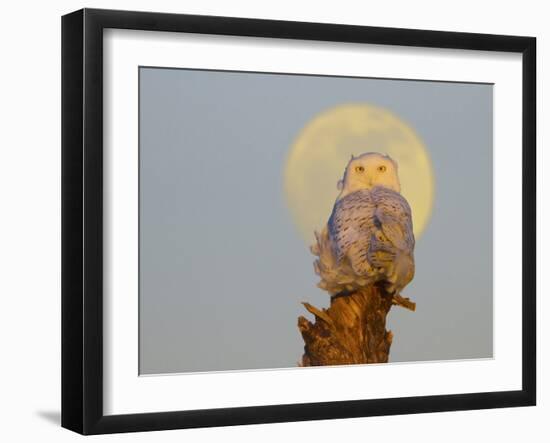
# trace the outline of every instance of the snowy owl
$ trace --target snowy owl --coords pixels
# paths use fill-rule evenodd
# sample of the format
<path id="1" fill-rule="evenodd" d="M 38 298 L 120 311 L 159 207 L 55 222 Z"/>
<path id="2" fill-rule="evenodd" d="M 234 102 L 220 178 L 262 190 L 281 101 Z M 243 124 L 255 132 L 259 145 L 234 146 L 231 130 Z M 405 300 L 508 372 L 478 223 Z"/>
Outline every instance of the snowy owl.
<path id="1" fill-rule="evenodd" d="M 414 248 L 415 242 L 412 223 L 411 210 L 406 200 L 400 193 L 400 185 L 397 170 L 397 163 L 388 156 L 377 153 L 366 153 L 356 157 L 352 156 L 338 185 L 340 191 L 327 224 L 320 233 L 315 233 L 317 243 L 310 248 L 317 257 L 314 264 L 316 272 L 321 279 L 318 286 L 333 295 L 355 291 L 363 287 L 377 283 L 382 284 L 388 293 L 397 295 L 414 277 Z"/>

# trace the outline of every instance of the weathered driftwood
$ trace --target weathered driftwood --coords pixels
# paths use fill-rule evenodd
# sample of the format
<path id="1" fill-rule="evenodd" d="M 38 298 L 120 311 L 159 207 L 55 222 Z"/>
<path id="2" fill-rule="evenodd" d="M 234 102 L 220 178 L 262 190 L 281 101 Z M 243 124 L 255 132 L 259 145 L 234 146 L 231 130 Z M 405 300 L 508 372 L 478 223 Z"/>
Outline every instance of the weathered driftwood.
<path id="1" fill-rule="evenodd" d="M 386 318 L 391 308 L 395 304 L 414 311 L 416 305 L 408 299 L 398 295 L 394 296 L 385 292 L 380 286 L 370 286 L 359 291 L 348 294 L 343 294 L 332 297 L 330 307 L 321 310 L 307 303 L 303 303 L 306 309 L 315 316 L 315 323 L 311 322 L 301 315 L 298 320 L 298 326 L 305 343 L 301 366 L 317 366 L 374 363 L 384 363 L 388 361 L 390 348 L 393 336 L 392 332 L 386 330 Z"/>

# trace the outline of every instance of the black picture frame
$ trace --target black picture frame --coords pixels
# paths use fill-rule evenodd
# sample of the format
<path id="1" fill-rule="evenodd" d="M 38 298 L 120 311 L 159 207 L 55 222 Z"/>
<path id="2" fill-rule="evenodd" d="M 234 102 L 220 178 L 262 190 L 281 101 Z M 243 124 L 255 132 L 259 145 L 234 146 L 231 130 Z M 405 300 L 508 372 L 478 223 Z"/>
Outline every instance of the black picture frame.
<path id="1" fill-rule="evenodd" d="M 526 37 L 371 27 L 207 16 L 83 9 L 64 16 L 62 20 L 62 426 L 83 434 L 94 434 L 309 420 L 523 406 L 536 405 L 536 85 L 536 38 Z M 289 404 L 122 415 L 104 415 L 103 410 L 102 276 L 103 262 L 103 95 L 103 30 L 108 28 L 292 39 L 509 52 L 522 54 L 523 75 L 522 120 L 523 243 L 522 296 L 522 389 L 516 391 L 476 393 L 298 404 Z"/>

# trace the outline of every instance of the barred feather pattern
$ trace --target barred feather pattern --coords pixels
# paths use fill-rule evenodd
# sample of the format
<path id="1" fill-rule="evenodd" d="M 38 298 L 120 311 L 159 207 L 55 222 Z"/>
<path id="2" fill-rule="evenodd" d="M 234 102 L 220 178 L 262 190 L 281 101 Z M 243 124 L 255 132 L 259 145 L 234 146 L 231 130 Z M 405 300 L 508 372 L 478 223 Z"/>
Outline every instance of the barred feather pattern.
<path id="1" fill-rule="evenodd" d="M 389 293 L 399 293 L 413 278 L 415 269 L 414 262 L 414 247 L 415 243 L 410 206 L 402 195 L 386 187 L 378 186 L 371 189 L 362 189 L 349 194 L 336 201 L 331 215 L 327 224 L 320 233 L 315 232 L 316 242 L 311 248 L 312 253 L 317 256 L 313 266 L 320 279 L 318 286 L 333 295 L 343 292 L 353 291 L 375 283 L 382 282 Z"/>

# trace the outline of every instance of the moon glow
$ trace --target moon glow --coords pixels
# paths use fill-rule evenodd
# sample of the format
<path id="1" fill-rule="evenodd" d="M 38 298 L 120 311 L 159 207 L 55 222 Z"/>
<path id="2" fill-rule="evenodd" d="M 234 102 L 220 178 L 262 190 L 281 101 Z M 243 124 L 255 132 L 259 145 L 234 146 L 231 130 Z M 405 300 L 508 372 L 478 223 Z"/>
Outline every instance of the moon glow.
<path id="1" fill-rule="evenodd" d="M 430 220 L 434 197 L 434 176 L 428 152 L 423 142 L 411 127 L 394 114 L 385 109 L 368 104 L 341 104 L 317 115 L 303 127 L 291 146 L 286 161 L 284 172 L 284 192 L 292 217 L 305 241 L 309 244 L 314 240 L 314 231 L 320 231 L 330 216 L 334 202 L 338 194 L 337 181 L 342 178 L 346 166 L 352 154 L 357 155 L 367 152 L 376 152 L 387 154 L 397 162 L 402 194 L 410 204 L 412 211 L 414 233 L 418 240 Z"/>

